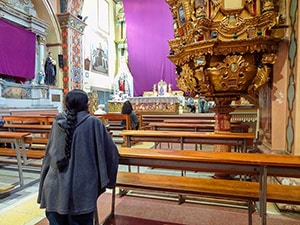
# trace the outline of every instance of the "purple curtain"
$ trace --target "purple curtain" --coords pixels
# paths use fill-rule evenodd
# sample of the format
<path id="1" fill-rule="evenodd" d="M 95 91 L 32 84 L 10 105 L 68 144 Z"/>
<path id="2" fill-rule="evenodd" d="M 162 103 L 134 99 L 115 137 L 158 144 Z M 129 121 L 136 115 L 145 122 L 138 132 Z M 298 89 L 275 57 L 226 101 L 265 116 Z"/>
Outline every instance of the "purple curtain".
<path id="1" fill-rule="evenodd" d="M 35 68 L 35 41 L 36 39 L 35 34 L 20 27 L 12 24 L 4 20 L 0 19 L 0 74 L 9 75 L 9 76 L 25 78 L 31 79 L 34 78 Z"/>
<path id="2" fill-rule="evenodd" d="M 168 40 L 173 39 L 174 38 L 172 24 L 173 22 L 171 12 L 168 5 L 165 0 L 123 0 L 126 24 L 126 31 L 128 46 L 129 67 L 134 79 L 134 96 L 141 96 L 144 91 L 152 91 L 153 84 L 163 80 L 172 84 L 172 90 L 178 90 L 176 81 L 175 66 L 167 57 L 169 54 L 169 47 Z"/>

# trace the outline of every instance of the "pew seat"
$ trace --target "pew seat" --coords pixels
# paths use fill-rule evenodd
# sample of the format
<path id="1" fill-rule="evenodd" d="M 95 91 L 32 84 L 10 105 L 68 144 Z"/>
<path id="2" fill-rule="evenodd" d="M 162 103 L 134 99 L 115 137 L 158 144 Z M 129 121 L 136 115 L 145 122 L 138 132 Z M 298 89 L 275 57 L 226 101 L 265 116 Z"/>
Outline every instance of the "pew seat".
<path id="1" fill-rule="evenodd" d="M 259 201 L 259 182 L 254 182 L 235 180 L 229 180 L 205 178 L 199 178 L 183 176 L 176 176 L 144 173 L 126 172 L 118 172 L 117 181 L 116 186 L 122 189 L 132 189 L 160 191 L 171 193 L 176 193 L 184 195 L 190 195 L 207 196 L 215 198 L 221 198 L 238 200 L 249 201 Z M 271 184 L 267 184 L 267 198 L 268 202 L 295 204 L 300 204 L 299 186 L 294 186 Z M 184 198 L 182 198 L 180 203 L 184 203 Z"/>
<path id="2" fill-rule="evenodd" d="M 27 148 L 26 153 L 27 158 L 36 159 L 41 159 L 43 158 L 45 154 L 45 150 L 34 150 L 28 149 Z M 0 147 L 0 156 L 16 157 L 16 150 L 11 148 Z M 20 151 L 21 156 L 23 157 L 23 153 L 24 152 Z"/>
<path id="3" fill-rule="evenodd" d="M 10 191 L 10 190 L 14 189 L 15 186 L 11 184 L 1 183 L 0 184 L 0 194 L 3 194 Z"/>

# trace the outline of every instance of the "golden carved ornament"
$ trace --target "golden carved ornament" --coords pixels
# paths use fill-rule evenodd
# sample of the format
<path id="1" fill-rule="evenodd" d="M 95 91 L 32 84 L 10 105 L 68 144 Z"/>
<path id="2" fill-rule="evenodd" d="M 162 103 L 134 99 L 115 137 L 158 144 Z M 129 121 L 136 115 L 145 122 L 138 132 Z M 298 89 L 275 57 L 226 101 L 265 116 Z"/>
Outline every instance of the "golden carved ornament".
<path id="1" fill-rule="evenodd" d="M 193 73 L 194 73 L 193 71 L 188 64 L 186 64 L 182 67 L 182 71 L 180 74 L 177 79 L 178 87 L 182 90 L 186 92 L 193 92 L 197 91 L 197 81 L 194 76 Z"/>
<path id="2" fill-rule="evenodd" d="M 268 80 L 272 66 L 275 62 L 279 43 L 284 40 L 285 36 L 285 6 L 283 2 L 278 0 L 166 0 L 170 7 L 173 17 L 174 40 L 169 40 L 170 54 L 168 57 L 175 65 L 179 74 L 177 80 L 179 88 L 186 93 L 197 94 L 204 96 L 208 99 L 218 101 L 216 100 L 225 97 L 219 104 L 226 102 L 230 102 L 230 98 L 248 97 L 251 99 L 256 98 L 259 90 Z"/>
<path id="3" fill-rule="evenodd" d="M 254 65 L 250 65 L 250 63 L 246 61 L 244 57 L 240 55 L 235 55 L 231 56 L 227 56 L 222 63 L 220 63 L 215 67 L 207 68 L 206 73 L 208 76 L 213 87 L 216 92 L 228 92 L 243 91 L 247 90 L 248 85 L 250 84 L 256 74 L 256 68 Z"/>
<path id="4" fill-rule="evenodd" d="M 275 63 L 277 59 L 277 55 L 273 53 L 269 54 L 263 54 L 261 62 L 263 63 L 261 64 L 273 64 Z"/>
<path id="5" fill-rule="evenodd" d="M 198 92 L 196 89 L 195 93 L 199 92 L 200 93 L 208 93 L 209 91 L 209 83 L 208 83 L 204 74 L 203 68 L 201 67 L 200 69 L 196 69 L 195 72 L 195 77 L 198 83 Z"/>
<path id="6" fill-rule="evenodd" d="M 262 3 L 262 10 L 263 12 L 270 11 L 274 10 L 274 5 L 272 0 L 263 0 Z"/>
<path id="7" fill-rule="evenodd" d="M 270 69 L 267 65 L 263 65 L 262 67 L 258 67 L 256 76 L 253 81 L 252 83 L 248 88 L 248 93 L 253 94 L 257 92 L 268 80 L 269 79 Z"/>

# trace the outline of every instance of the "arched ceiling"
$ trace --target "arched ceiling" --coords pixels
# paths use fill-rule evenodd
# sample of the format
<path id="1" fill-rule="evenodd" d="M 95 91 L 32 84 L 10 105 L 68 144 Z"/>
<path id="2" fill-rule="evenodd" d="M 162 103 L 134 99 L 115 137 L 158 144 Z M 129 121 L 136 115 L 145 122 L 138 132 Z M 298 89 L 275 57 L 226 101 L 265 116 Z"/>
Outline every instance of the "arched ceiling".
<path id="1" fill-rule="evenodd" d="M 49 24 L 49 26 L 46 31 L 46 41 L 47 43 L 52 45 L 61 44 L 61 34 L 59 22 L 58 21 L 56 16 L 55 18 L 56 13 L 53 8 L 49 0 L 32 0 L 32 2 L 36 11 L 37 15 L 38 18 Z"/>

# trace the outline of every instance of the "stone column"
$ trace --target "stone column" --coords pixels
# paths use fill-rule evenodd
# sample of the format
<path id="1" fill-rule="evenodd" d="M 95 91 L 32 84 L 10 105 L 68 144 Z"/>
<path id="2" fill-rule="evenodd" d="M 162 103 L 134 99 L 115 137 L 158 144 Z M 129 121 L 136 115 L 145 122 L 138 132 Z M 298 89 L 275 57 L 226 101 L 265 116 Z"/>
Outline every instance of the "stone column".
<path id="1" fill-rule="evenodd" d="M 62 52 L 64 64 L 62 69 L 63 71 L 63 78 L 62 76 L 63 84 L 63 93 L 66 94 L 70 90 L 77 88 L 78 89 L 82 89 L 83 75 L 83 64 L 82 37 L 86 24 L 79 17 L 74 15 L 70 13 L 57 14 L 61 28 L 62 36 Z"/>
<path id="2" fill-rule="evenodd" d="M 44 84 L 44 79 L 45 73 L 44 68 L 44 64 L 45 46 L 46 42 L 45 37 L 39 36 L 38 34 L 37 39 L 38 49 L 37 58 L 36 62 L 37 60 L 36 71 L 34 81 L 35 84 Z"/>

